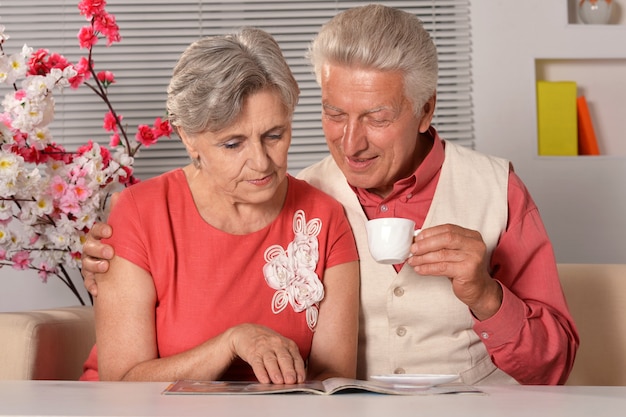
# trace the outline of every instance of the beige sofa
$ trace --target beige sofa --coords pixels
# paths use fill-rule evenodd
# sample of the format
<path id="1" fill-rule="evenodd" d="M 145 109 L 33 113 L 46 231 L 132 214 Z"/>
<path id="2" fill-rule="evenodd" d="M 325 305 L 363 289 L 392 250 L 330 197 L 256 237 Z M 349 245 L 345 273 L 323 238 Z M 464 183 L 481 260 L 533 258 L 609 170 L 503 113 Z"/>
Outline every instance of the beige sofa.
<path id="1" fill-rule="evenodd" d="M 581 341 L 574 367 L 567 383 L 569 385 L 626 385 L 626 264 L 558 264 L 562 284 L 570 309 L 579 331 Z"/>
<path id="2" fill-rule="evenodd" d="M 45 310 L 38 310 L 10 313 L 0 313 L 0 380 L 38 379 L 75 380 L 81 375 L 83 363 L 95 341 L 93 307 L 78 306 Z"/>
<path id="3" fill-rule="evenodd" d="M 574 368 L 568 381 L 569 385 L 626 385 L 626 265 L 559 264 L 559 273 L 568 303 L 580 333 L 581 343 Z M 77 379 L 82 371 L 82 365 L 95 341 L 93 321 L 93 311 L 91 307 L 70 307 L 57 309 L 9 313 L 0 313 L 0 379 Z"/>

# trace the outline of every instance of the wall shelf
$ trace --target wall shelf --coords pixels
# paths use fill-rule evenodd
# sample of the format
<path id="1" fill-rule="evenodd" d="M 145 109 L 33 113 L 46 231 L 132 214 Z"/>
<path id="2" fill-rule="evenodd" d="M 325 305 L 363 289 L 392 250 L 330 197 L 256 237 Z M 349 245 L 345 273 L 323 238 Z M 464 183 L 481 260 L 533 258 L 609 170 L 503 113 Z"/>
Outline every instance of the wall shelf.
<path id="1" fill-rule="evenodd" d="M 543 58 L 535 60 L 535 80 L 560 81 L 575 81 L 577 85 L 577 94 L 586 96 L 600 150 L 601 155 L 614 156 L 626 156 L 626 58 L 574 58 L 570 59 L 562 58 Z"/>

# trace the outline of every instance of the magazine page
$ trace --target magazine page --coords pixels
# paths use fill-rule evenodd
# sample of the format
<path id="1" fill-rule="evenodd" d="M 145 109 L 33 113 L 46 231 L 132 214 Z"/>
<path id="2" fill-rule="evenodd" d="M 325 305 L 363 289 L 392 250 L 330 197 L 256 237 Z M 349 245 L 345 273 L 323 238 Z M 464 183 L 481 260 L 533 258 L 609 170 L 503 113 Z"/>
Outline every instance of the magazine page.
<path id="1" fill-rule="evenodd" d="M 274 384 L 265 384 L 246 381 L 210 381 L 188 380 L 179 380 L 167 387 L 162 394 L 268 394 L 275 393 L 306 392 L 320 394 L 324 394 L 324 387 L 321 381 L 311 381 L 301 384 L 286 385 Z"/>
<path id="2" fill-rule="evenodd" d="M 322 395 L 329 395 L 337 393 L 362 392 L 397 395 L 422 395 L 468 393 L 482 393 L 481 391 L 473 387 L 457 383 L 436 386 L 414 385 L 399 385 L 388 382 L 360 380 L 336 377 L 327 379 L 323 381 L 310 381 L 300 384 L 287 385 L 275 384 L 265 384 L 246 381 L 213 381 L 179 380 L 164 389 L 163 394 L 181 394 L 185 395 L 202 394 L 257 394 L 306 393 Z"/>
<path id="3" fill-rule="evenodd" d="M 408 384 L 402 385 L 386 382 L 370 380 L 360 380 L 344 378 L 330 378 L 323 381 L 324 389 L 327 394 L 332 394 L 342 392 L 364 391 L 381 394 L 402 395 L 421 395 L 463 393 L 481 393 L 481 391 L 473 387 L 458 383 L 435 386 L 431 385 L 410 385 Z"/>

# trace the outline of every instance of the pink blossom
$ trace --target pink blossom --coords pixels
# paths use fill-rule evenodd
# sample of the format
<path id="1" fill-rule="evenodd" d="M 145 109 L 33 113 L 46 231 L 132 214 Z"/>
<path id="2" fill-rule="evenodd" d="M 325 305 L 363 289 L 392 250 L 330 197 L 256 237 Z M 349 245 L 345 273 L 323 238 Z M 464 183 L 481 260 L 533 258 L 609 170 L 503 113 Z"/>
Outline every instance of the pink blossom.
<path id="1" fill-rule="evenodd" d="M 62 212 L 69 214 L 78 214 L 80 211 L 80 206 L 78 198 L 75 192 L 66 192 L 62 197 L 59 202 L 59 207 Z"/>
<path id="2" fill-rule="evenodd" d="M 70 86 L 75 89 L 79 87 L 82 83 L 90 78 L 91 74 L 90 69 L 93 65 L 93 61 L 91 64 L 86 57 L 81 57 L 76 65 L 73 66 L 73 67 L 77 74 L 69 79 Z"/>
<path id="3" fill-rule="evenodd" d="M 108 148 L 104 147 L 100 147 L 100 153 L 103 163 L 105 167 L 108 167 L 111 160 L 112 159 L 111 154 Z"/>
<path id="4" fill-rule="evenodd" d="M 78 62 L 74 67 L 77 72 L 77 76 L 70 79 L 71 84 L 75 78 L 80 78 L 82 83 L 83 80 L 88 80 L 91 76 L 90 69 L 94 66 L 93 62 L 91 62 L 85 57 L 81 57 Z"/>
<path id="5" fill-rule="evenodd" d="M 78 155 L 82 155 L 86 153 L 91 151 L 93 148 L 93 141 L 89 139 L 88 143 L 79 147 L 76 152 Z"/>
<path id="6" fill-rule="evenodd" d="M 57 53 L 51 53 L 46 49 L 40 49 L 32 54 L 28 62 L 28 75 L 47 75 L 52 68 L 64 69 L 71 64 L 69 62 L 64 56 Z"/>
<path id="7" fill-rule="evenodd" d="M 76 182 L 88 175 L 87 171 L 81 167 L 75 166 L 70 171 L 69 175 L 72 181 Z"/>
<path id="8" fill-rule="evenodd" d="M 116 118 L 113 113 L 110 111 L 105 114 L 103 125 L 104 130 L 109 131 L 117 132 L 118 125 L 117 127 L 117 125 Z M 120 120 L 121 122 L 121 118 L 120 116 Z"/>
<path id="9" fill-rule="evenodd" d="M 53 198 L 57 199 L 61 199 L 66 192 L 68 185 L 62 177 L 58 176 L 53 177 L 51 182 L 49 191 Z"/>
<path id="10" fill-rule="evenodd" d="M 97 75 L 98 80 L 103 84 L 106 89 L 110 84 L 111 84 L 115 83 L 114 74 L 110 71 L 100 71 Z"/>
<path id="11" fill-rule="evenodd" d="M 14 94 L 14 96 L 17 101 L 21 101 L 27 96 L 27 92 L 25 90 L 21 89 L 19 90 L 17 90 Z"/>
<path id="12" fill-rule="evenodd" d="M 51 53 L 48 58 L 47 62 L 49 69 L 56 68 L 63 70 L 68 66 L 71 65 L 67 59 L 63 56 L 57 53 Z"/>
<path id="13" fill-rule="evenodd" d="M 99 14 L 104 11 L 106 4 L 106 0 L 81 0 L 78 5 L 79 13 L 84 16 L 87 20 L 91 20 L 93 16 Z"/>
<path id="14" fill-rule="evenodd" d="M 121 41 L 121 37 L 119 33 L 119 28 L 117 24 L 114 16 L 110 14 L 103 10 L 102 12 L 97 15 L 94 15 L 93 19 L 94 29 L 98 32 L 102 33 L 107 39 L 107 46 L 110 46 L 112 43 Z"/>
<path id="15" fill-rule="evenodd" d="M 139 182 L 139 180 L 132 176 L 133 172 L 133 168 L 129 166 L 121 166 L 120 168 L 126 172 L 126 176 L 119 176 L 119 182 L 128 186 L 133 184 Z"/>
<path id="16" fill-rule="evenodd" d="M 120 145 L 120 136 L 118 133 L 114 133 L 116 134 L 111 135 L 109 145 L 110 147 L 114 148 Z"/>
<path id="17" fill-rule="evenodd" d="M 170 137 L 173 131 L 173 130 L 168 120 L 163 120 L 159 117 L 157 117 L 156 119 L 155 117 L 154 128 L 154 133 L 157 138 L 164 136 Z"/>
<path id="18" fill-rule="evenodd" d="M 75 183 L 72 188 L 72 192 L 78 201 L 83 202 L 88 199 L 92 195 L 92 191 L 85 183 L 84 178 L 80 178 Z"/>
<path id="19" fill-rule="evenodd" d="M 28 62 L 28 75 L 45 75 L 49 72 L 50 68 L 48 67 L 46 58 L 47 58 L 49 51 L 46 49 L 40 49 L 32 54 Z"/>
<path id="20" fill-rule="evenodd" d="M 39 266 L 39 268 L 38 275 L 43 283 L 47 283 L 49 274 L 53 273 L 57 270 L 54 268 L 50 268 L 47 264 L 43 263 Z"/>
<path id="21" fill-rule="evenodd" d="M 11 257 L 12 267 L 18 270 L 23 270 L 28 268 L 29 260 L 29 252 L 27 251 L 20 251 Z"/>
<path id="22" fill-rule="evenodd" d="M 153 129 L 146 125 L 139 125 L 137 135 L 136 133 L 136 138 L 138 142 L 147 147 L 157 142 L 157 138 Z"/>
<path id="23" fill-rule="evenodd" d="M 79 46 L 85 49 L 89 49 L 95 45 L 99 41 L 92 27 L 90 26 L 85 26 L 80 29 L 78 34 Z"/>

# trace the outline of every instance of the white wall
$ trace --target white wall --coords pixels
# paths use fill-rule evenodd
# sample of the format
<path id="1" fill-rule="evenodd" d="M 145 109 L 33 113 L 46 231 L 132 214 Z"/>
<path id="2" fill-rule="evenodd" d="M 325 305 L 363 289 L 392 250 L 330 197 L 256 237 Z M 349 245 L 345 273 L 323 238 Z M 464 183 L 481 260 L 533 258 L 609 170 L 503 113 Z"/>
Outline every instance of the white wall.
<path id="1" fill-rule="evenodd" d="M 57 277 L 50 277 L 48 283 L 43 283 L 36 273 L 30 270 L 22 271 L 15 270 L 6 266 L 0 269 L 0 312 L 48 308 L 67 306 L 80 305 L 79 301 L 65 285 Z M 73 281 L 78 288 L 84 301 L 87 305 L 91 304 L 82 283 L 82 279 L 77 271 L 72 271 Z"/>
<path id="2" fill-rule="evenodd" d="M 614 122 L 622 124 L 610 133 L 612 143 L 622 147 L 617 156 L 586 157 L 536 157 L 535 59 L 552 58 L 610 58 L 622 63 L 626 62 L 626 24 L 597 27 L 568 24 L 567 2 L 560 0 L 481 0 L 472 2 L 471 11 L 473 38 L 474 115 L 478 150 L 507 158 L 513 161 L 516 170 L 528 187 L 537 204 L 553 244 L 558 262 L 626 263 L 626 127 L 626 94 L 603 100 L 602 105 L 615 112 Z M 620 76 L 610 81 L 617 88 L 625 88 L 626 82 L 623 69 Z M 617 6 L 621 6 L 620 14 L 626 7 L 626 0 L 619 0 Z"/>

